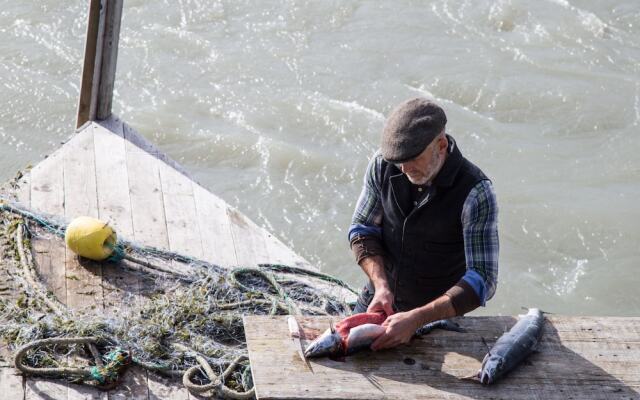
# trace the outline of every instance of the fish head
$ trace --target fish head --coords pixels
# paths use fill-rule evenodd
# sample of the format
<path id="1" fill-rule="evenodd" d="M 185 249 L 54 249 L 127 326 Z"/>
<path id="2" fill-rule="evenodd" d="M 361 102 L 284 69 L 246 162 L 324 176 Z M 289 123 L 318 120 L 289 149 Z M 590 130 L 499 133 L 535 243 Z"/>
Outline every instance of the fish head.
<path id="1" fill-rule="evenodd" d="M 478 376 L 479 379 L 482 384 L 487 385 L 492 383 L 496 381 L 499 376 L 502 375 L 504 361 L 502 357 L 495 355 L 488 354 L 483 361 L 481 369 Z"/>
<path id="2" fill-rule="evenodd" d="M 309 358 L 329 356 L 340 355 L 343 351 L 342 337 L 332 327 L 311 342 L 304 352 L 305 357 Z"/>

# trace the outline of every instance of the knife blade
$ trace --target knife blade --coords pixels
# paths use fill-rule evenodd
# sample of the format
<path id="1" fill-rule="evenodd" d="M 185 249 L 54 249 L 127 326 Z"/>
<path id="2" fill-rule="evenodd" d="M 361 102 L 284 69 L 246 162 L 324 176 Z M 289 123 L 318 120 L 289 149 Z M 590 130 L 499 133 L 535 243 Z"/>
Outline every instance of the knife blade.
<path id="1" fill-rule="evenodd" d="M 302 339 L 303 335 L 300 326 L 295 317 L 290 315 L 287 320 L 288 320 L 288 324 L 290 335 L 292 342 L 296 348 L 298 354 L 305 365 L 307 369 L 313 373 L 313 371 L 309 363 L 304 354 L 304 349 L 302 343 Z"/>

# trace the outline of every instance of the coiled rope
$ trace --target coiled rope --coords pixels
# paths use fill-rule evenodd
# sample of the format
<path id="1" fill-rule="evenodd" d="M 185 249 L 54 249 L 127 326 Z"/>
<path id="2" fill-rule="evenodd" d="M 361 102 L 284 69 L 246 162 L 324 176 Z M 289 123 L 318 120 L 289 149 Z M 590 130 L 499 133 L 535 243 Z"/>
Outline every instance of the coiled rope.
<path id="1" fill-rule="evenodd" d="M 193 366 L 186 371 L 183 376 L 183 385 L 192 393 L 200 395 L 216 396 L 231 399 L 241 400 L 253 398 L 255 394 L 254 388 L 244 392 L 236 391 L 225 386 L 224 383 L 235 369 L 244 361 L 248 360 L 247 355 L 242 355 L 234 359 L 228 367 L 224 370 L 220 376 L 215 373 L 205 358 L 194 352 L 194 356 L 199 365 Z M 203 370 L 210 382 L 202 385 L 198 384 L 192 382 L 193 377 L 201 370 Z M 176 344 L 175 347 L 185 352 L 191 351 L 182 345 Z"/>
<path id="2" fill-rule="evenodd" d="M 29 343 L 21 347 L 16 353 L 14 363 L 16 368 L 25 374 L 47 377 L 63 378 L 82 381 L 84 383 L 92 381 L 102 389 L 110 389 L 114 387 L 123 371 L 131 362 L 131 358 L 128 352 L 121 349 L 115 349 L 103 357 L 100 355 L 96 346 L 101 340 L 95 337 L 72 337 L 70 338 L 51 338 L 36 340 Z M 52 368 L 32 367 L 23 362 L 28 351 L 39 347 L 61 345 L 75 345 L 78 344 L 86 344 L 94 358 L 95 366 L 88 368 L 56 367 Z M 107 361 L 106 365 L 103 361 Z"/>

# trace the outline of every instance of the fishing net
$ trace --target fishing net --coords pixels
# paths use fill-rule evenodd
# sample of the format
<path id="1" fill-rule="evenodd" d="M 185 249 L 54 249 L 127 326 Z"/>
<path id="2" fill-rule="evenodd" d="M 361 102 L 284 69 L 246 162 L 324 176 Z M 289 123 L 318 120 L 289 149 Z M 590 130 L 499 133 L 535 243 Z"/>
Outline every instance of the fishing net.
<path id="1" fill-rule="evenodd" d="M 344 315 L 351 312 L 352 305 L 343 302 L 344 292 L 356 292 L 337 278 L 293 266 L 266 264 L 250 267 L 228 269 L 181 254 L 120 240 L 114 249 L 119 268 L 125 268 L 145 283 L 142 295 L 125 296 L 121 313 L 105 313 L 90 309 L 72 310 L 60 303 L 39 278 L 38 270 L 33 260 L 31 241 L 35 239 L 62 240 L 66 223 L 53 217 L 35 213 L 4 200 L 0 206 L 0 248 L 5 260 L 3 275 L 8 283 L 0 283 L 0 337 L 14 353 L 18 353 L 25 372 L 105 386 L 116 383 L 121 369 L 130 363 L 167 376 L 181 377 L 189 389 L 198 393 L 233 398 L 251 398 L 253 393 L 242 320 L 243 315 Z M 80 358 L 87 367 L 76 367 Z"/>

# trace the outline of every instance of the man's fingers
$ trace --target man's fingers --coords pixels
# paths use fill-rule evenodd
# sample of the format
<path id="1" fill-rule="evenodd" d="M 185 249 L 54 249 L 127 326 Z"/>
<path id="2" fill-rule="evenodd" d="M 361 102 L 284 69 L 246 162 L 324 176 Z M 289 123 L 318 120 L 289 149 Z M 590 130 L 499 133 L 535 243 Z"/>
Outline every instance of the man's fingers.
<path id="1" fill-rule="evenodd" d="M 384 313 L 384 309 L 377 303 L 371 303 L 367 309 L 367 312 L 370 313 L 374 313 L 379 311 L 383 311 Z"/>
<path id="2" fill-rule="evenodd" d="M 371 349 L 375 351 L 389 348 L 394 347 L 397 345 L 394 338 L 385 334 L 374 341 L 370 347 L 371 347 Z"/>
<path id="3" fill-rule="evenodd" d="M 376 351 L 384 347 L 382 347 L 387 340 L 387 336 L 388 335 L 384 334 L 383 335 L 379 337 L 371 344 L 370 348 L 375 351 Z"/>

